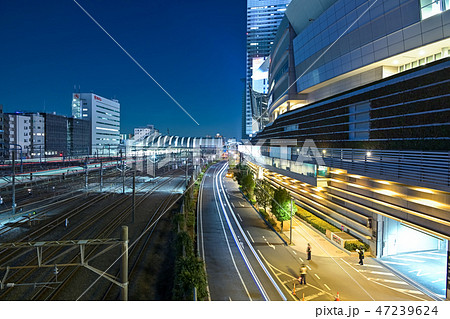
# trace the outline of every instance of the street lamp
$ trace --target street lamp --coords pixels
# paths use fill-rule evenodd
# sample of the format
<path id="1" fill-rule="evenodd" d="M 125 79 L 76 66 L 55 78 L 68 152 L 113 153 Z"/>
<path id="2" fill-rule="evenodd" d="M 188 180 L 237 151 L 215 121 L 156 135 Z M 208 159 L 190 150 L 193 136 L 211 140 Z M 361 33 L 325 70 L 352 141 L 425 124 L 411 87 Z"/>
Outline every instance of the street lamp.
<path id="1" fill-rule="evenodd" d="M 293 220 L 292 222 L 293 208 L 293 200 L 291 196 L 291 202 L 290 217 L 290 245 L 292 245 L 292 226 Z"/>

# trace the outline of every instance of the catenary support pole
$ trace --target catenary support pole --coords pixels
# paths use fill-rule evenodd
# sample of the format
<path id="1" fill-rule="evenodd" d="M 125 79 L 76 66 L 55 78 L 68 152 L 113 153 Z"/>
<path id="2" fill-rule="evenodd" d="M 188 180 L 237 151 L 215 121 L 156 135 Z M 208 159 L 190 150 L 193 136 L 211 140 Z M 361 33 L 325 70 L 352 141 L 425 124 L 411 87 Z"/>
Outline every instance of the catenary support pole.
<path id="1" fill-rule="evenodd" d="M 101 158 L 100 160 L 100 192 L 102 192 L 103 184 L 103 163 Z"/>
<path id="2" fill-rule="evenodd" d="M 15 156 L 16 152 L 14 150 L 12 153 L 12 213 L 14 216 L 16 208 L 15 193 Z"/>
<path id="3" fill-rule="evenodd" d="M 134 223 L 135 219 L 135 186 L 136 174 L 136 170 L 134 170 L 133 173 L 133 181 L 132 198 L 132 223 Z"/>
<path id="4" fill-rule="evenodd" d="M 128 227 L 126 226 L 122 226 L 121 240 L 122 242 L 122 260 L 121 275 L 121 279 L 123 286 L 121 290 L 121 300 L 124 301 L 128 301 Z"/>

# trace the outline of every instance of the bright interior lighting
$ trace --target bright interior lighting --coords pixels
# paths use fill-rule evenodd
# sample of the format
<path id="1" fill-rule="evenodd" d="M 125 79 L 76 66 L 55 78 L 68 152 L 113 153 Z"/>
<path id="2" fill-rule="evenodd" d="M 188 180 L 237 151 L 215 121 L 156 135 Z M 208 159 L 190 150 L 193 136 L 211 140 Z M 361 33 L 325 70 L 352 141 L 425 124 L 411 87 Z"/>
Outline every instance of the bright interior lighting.
<path id="1" fill-rule="evenodd" d="M 376 182 L 387 185 L 390 185 L 391 183 L 387 181 L 381 180 L 376 180 Z"/>
<path id="2" fill-rule="evenodd" d="M 349 186 L 353 186 L 354 187 L 366 189 L 367 187 L 357 184 L 352 183 L 348 183 Z"/>
<path id="3" fill-rule="evenodd" d="M 435 208 L 443 208 L 447 206 L 439 202 L 433 200 L 418 198 L 414 198 L 410 200 L 416 203 L 424 205 Z"/>
<path id="4" fill-rule="evenodd" d="M 422 192 L 431 194 L 435 194 L 435 192 L 433 190 L 424 188 L 411 188 L 414 190 Z"/>
<path id="5" fill-rule="evenodd" d="M 350 177 L 359 179 L 363 177 L 359 175 L 351 174 L 352 175 L 347 175 Z"/>
<path id="6" fill-rule="evenodd" d="M 369 150 L 366 154 L 367 156 L 371 156 L 372 154 Z"/>
<path id="7" fill-rule="evenodd" d="M 375 189 L 374 192 L 389 196 L 397 196 L 401 194 L 398 193 L 390 190 L 382 189 Z"/>

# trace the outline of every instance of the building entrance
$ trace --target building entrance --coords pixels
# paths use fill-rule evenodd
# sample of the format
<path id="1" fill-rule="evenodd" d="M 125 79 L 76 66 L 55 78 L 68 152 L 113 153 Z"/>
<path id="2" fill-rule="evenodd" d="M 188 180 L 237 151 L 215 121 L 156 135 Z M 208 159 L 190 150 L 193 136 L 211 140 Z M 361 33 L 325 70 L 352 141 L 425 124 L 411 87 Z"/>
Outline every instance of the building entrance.
<path id="1" fill-rule="evenodd" d="M 392 219 L 386 217 L 382 217 L 382 230 L 380 256 L 383 262 L 397 271 L 441 298 L 446 298 L 448 241 L 443 238 L 437 237 Z"/>

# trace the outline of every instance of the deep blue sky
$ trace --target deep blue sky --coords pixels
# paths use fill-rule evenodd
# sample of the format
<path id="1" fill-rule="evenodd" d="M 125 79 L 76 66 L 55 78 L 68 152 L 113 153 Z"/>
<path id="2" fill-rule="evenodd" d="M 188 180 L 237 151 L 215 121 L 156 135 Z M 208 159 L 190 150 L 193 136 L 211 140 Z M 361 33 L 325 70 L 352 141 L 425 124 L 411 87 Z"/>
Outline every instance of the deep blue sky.
<path id="1" fill-rule="evenodd" d="M 0 0 L 0 100 L 5 112 L 24 111 L 56 112 L 63 115 L 71 115 L 70 105 L 74 85 L 81 85 L 81 92 L 94 92 L 105 97 L 115 97 L 121 102 L 121 132 L 131 134 L 133 127 L 153 124 L 165 134 L 169 128 L 171 134 L 197 136 L 220 133 L 228 137 L 240 137 L 242 96 L 244 87 L 240 79 L 245 77 L 246 0 L 213 1 L 197 0 L 140 0 L 134 1 L 120 0 L 77 0 L 199 123 L 199 127 L 141 70 L 121 50 L 72 0 L 16 0 L 12 1 Z"/>

